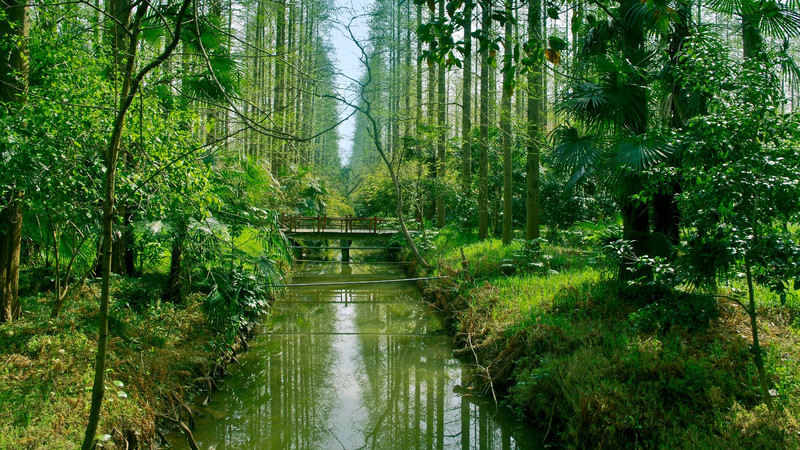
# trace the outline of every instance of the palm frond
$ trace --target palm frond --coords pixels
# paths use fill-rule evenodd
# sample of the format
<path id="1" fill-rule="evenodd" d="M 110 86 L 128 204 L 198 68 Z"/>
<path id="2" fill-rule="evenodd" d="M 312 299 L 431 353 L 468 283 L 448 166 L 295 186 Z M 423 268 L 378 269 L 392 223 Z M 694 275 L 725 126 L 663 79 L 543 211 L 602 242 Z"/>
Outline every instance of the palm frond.
<path id="1" fill-rule="evenodd" d="M 580 42 L 578 54 L 578 60 L 581 62 L 592 56 L 607 54 L 607 48 L 612 44 L 616 37 L 616 28 L 611 26 L 609 22 L 605 20 L 603 21 L 596 21 L 593 27 L 590 28 Z"/>
<path id="2" fill-rule="evenodd" d="M 773 0 L 759 3 L 759 9 L 756 14 L 759 20 L 759 29 L 766 35 L 785 39 L 800 36 L 800 14 L 797 10 L 789 9 L 777 2 Z"/>
<path id="3" fill-rule="evenodd" d="M 640 26 L 644 23 L 650 21 L 653 10 L 648 2 L 628 2 L 630 3 L 625 3 L 620 6 L 620 11 L 622 15 L 622 19 L 628 28 L 633 27 Z"/>
<path id="4" fill-rule="evenodd" d="M 714 11 L 728 15 L 739 14 L 748 9 L 752 8 L 753 0 L 709 0 L 708 6 Z"/>
<path id="5" fill-rule="evenodd" d="M 654 165 L 664 161 L 670 156 L 671 150 L 664 141 L 656 137 L 645 135 L 638 135 L 628 134 L 615 142 L 613 146 L 614 153 L 611 161 L 616 170 L 622 170 L 636 172 L 640 172 Z"/>
<path id="6" fill-rule="evenodd" d="M 581 135 L 577 129 L 563 124 L 553 131 L 554 147 L 551 153 L 551 157 L 553 164 L 557 169 L 570 174 L 571 178 L 570 184 L 574 184 L 587 175 L 591 173 L 603 154 L 606 141 L 601 137 L 593 134 Z"/>
<path id="7" fill-rule="evenodd" d="M 633 81 L 639 78 L 637 74 L 632 71 L 636 68 L 624 67 L 620 70 L 607 70 L 603 75 L 600 83 L 590 82 L 577 82 L 571 90 L 564 95 L 564 99 L 556 107 L 559 112 L 565 113 L 580 120 L 589 126 L 599 131 L 615 128 L 620 129 L 624 128 L 639 129 L 647 122 L 647 110 L 646 91 L 645 87 Z"/>
<path id="8" fill-rule="evenodd" d="M 798 66 L 797 62 L 789 52 L 789 43 L 787 39 L 778 52 L 779 64 L 783 72 L 787 75 L 789 83 L 796 87 L 800 85 L 800 66 Z"/>

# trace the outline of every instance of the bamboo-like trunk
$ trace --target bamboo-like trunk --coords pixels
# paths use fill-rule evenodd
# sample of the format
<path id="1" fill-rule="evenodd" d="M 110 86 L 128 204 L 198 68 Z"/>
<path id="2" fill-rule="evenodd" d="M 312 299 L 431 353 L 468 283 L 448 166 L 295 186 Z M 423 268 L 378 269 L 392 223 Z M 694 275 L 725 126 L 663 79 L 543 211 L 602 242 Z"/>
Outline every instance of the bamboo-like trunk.
<path id="1" fill-rule="evenodd" d="M 512 107 L 511 102 L 513 91 L 512 79 L 513 75 L 513 66 L 507 66 L 504 71 L 500 118 L 500 126 L 503 138 L 503 165 L 504 169 L 503 184 L 503 218 L 502 241 L 505 245 L 510 244 L 513 238 L 513 187 L 512 146 L 513 146 L 511 124 Z M 507 65 L 512 65 L 512 49 L 513 43 L 512 38 L 513 28 L 512 21 L 508 20 L 505 25 L 504 50 L 504 60 Z M 506 0 L 506 13 L 510 15 L 513 13 L 513 0 Z"/>
<path id="2" fill-rule="evenodd" d="M 526 239 L 530 240 L 540 238 L 540 149 L 542 122 L 542 100 L 541 96 L 543 68 L 543 61 L 539 60 L 530 68 L 528 80 L 527 122 L 527 132 L 528 136 L 526 166 Z M 541 0 L 530 0 L 528 15 L 528 36 L 529 42 L 543 45 L 541 32 L 542 24 L 542 9 Z"/>
<path id="3" fill-rule="evenodd" d="M 446 104 L 447 100 L 446 91 L 446 72 L 444 66 L 439 66 L 438 71 L 437 85 L 438 89 L 438 103 L 437 138 L 438 136 L 436 163 L 436 177 L 440 185 L 445 184 L 446 174 L 446 139 L 447 141 Z M 437 226 L 441 228 L 445 226 L 446 216 L 446 199 L 444 195 L 443 189 L 439 188 L 436 193 L 436 212 Z M 440 0 L 439 5 L 439 16 L 441 20 L 445 20 L 445 0 Z"/>
<path id="4" fill-rule="evenodd" d="M 462 123 L 462 152 L 461 156 L 462 160 L 461 175 L 462 195 L 467 199 L 471 193 L 471 180 L 472 164 L 471 131 L 472 123 L 471 119 L 472 109 L 471 101 L 472 69 L 472 41 L 471 37 L 472 13 L 473 5 L 472 0 L 466 0 L 464 10 L 464 56 L 463 75 L 462 94 L 463 98 Z"/>
<path id="5" fill-rule="evenodd" d="M 489 222 L 488 215 L 488 135 L 489 113 L 489 64 L 487 52 L 481 52 L 480 87 L 480 109 L 479 142 L 480 150 L 479 173 L 479 199 L 478 203 L 479 217 L 479 240 L 487 239 Z M 484 0 L 481 4 L 482 12 L 481 24 L 484 36 L 489 33 L 490 27 L 490 12 L 491 4 L 488 0 Z"/>

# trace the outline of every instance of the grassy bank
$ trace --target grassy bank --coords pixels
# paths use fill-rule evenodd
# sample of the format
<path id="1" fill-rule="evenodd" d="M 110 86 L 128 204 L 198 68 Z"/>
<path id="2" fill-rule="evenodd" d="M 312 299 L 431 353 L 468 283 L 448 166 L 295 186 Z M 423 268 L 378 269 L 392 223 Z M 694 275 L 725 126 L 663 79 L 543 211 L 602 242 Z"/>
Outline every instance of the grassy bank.
<path id="1" fill-rule="evenodd" d="M 770 413 L 758 398 L 758 380 L 750 348 L 749 318 L 736 303 L 685 292 L 672 292 L 656 287 L 620 287 L 598 263 L 600 258 L 584 245 L 579 249 L 544 245 L 541 252 L 530 253 L 520 241 L 504 248 L 497 239 L 481 242 L 444 229 L 425 252 L 436 273 L 453 277 L 428 287 L 427 296 L 452 316 L 457 354 L 476 363 L 487 387 L 507 392 L 506 401 L 521 414 L 547 430 L 551 442 L 571 448 L 795 448 L 800 444 L 800 369 L 796 361 L 800 348 L 800 304 L 794 299 L 783 305 L 765 289 L 758 292 L 760 324 L 769 377 L 776 392 L 776 412 Z"/>
<path id="2" fill-rule="evenodd" d="M 157 440 L 157 427 L 164 417 L 180 418 L 188 424 L 192 421 L 184 406 L 194 393 L 207 389 L 233 354 L 229 341 L 212 331 L 202 307 L 205 294 L 192 294 L 180 303 L 161 302 L 158 298 L 164 277 L 154 275 L 139 279 L 118 278 L 114 280 L 114 299 L 112 303 L 106 392 L 99 432 L 104 447 L 123 448 L 136 443 L 147 446 Z M 96 345 L 99 285 L 89 283 L 68 298 L 58 319 L 50 319 L 51 295 L 39 294 L 22 298 L 23 318 L 0 327 L 0 448 L 25 448 L 72 449 L 80 446 L 88 415 Z"/>

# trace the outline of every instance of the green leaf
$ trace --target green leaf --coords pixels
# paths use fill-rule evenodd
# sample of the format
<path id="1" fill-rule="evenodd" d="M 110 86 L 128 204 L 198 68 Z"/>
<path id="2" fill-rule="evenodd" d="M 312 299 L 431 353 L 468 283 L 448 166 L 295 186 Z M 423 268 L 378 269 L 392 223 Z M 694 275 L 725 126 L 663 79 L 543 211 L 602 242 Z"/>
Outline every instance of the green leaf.
<path id="1" fill-rule="evenodd" d="M 556 51 L 561 51 L 567 48 L 568 46 L 566 42 L 562 39 L 556 36 L 550 36 L 548 39 L 549 47 Z"/>

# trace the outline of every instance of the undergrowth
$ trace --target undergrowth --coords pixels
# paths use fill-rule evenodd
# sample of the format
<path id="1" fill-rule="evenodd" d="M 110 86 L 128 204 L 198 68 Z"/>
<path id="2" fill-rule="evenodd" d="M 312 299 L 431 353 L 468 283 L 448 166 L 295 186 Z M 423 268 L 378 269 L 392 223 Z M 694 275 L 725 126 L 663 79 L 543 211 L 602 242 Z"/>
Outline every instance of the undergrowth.
<path id="1" fill-rule="evenodd" d="M 96 347 L 97 298 L 99 287 L 91 284 L 71 294 L 57 320 L 49 318 L 52 296 L 40 295 L 22 298 L 23 314 L 21 320 L 0 325 L 0 448 L 24 448 L 71 449 L 80 445 L 88 415 Z M 214 337 L 208 330 L 206 317 L 202 310 L 202 296 L 191 295 L 181 304 L 166 303 L 148 296 L 156 287 L 136 280 L 120 278 L 114 282 L 117 299 L 112 305 L 106 391 L 100 428 L 106 446 L 126 441 L 153 442 L 155 438 L 155 414 L 164 410 L 163 399 L 175 395 L 188 396 L 198 377 L 204 376 L 215 356 Z"/>
<path id="2" fill-rule="evenodd" d="M 489 373 L 493 386 L 507 390 L 506 401 L 519 413 L 545 429 L 553 443 L 570 448 L 797 448 L 800 443 L 800 368 L 796 362 L 800 349 L 800 306 L 796 300 L 782 304 L 768 289 L 759 288 L 760 328 L 777 409 L 769 413 L 759 398 L 757 374 L 752 359 L 748 317 L 737 304 L 698 293 L 649 286 L 621 287 L 602 271 L 598 257 L 590 251 L 541 243 L 533 251 L 528 243 L 517 241 L 506 247 L 494 238 L 479 242 L 473 238 L 449 239 L 458 235 L 445 229 L 433 241 L 433 248 L 426 254 L 435 268 L 434 273 L 451 277 L 431 285 L 426 294 L 453 315 L 456 346 L 456 354 L 478 355 L 478 361 Z"/>

